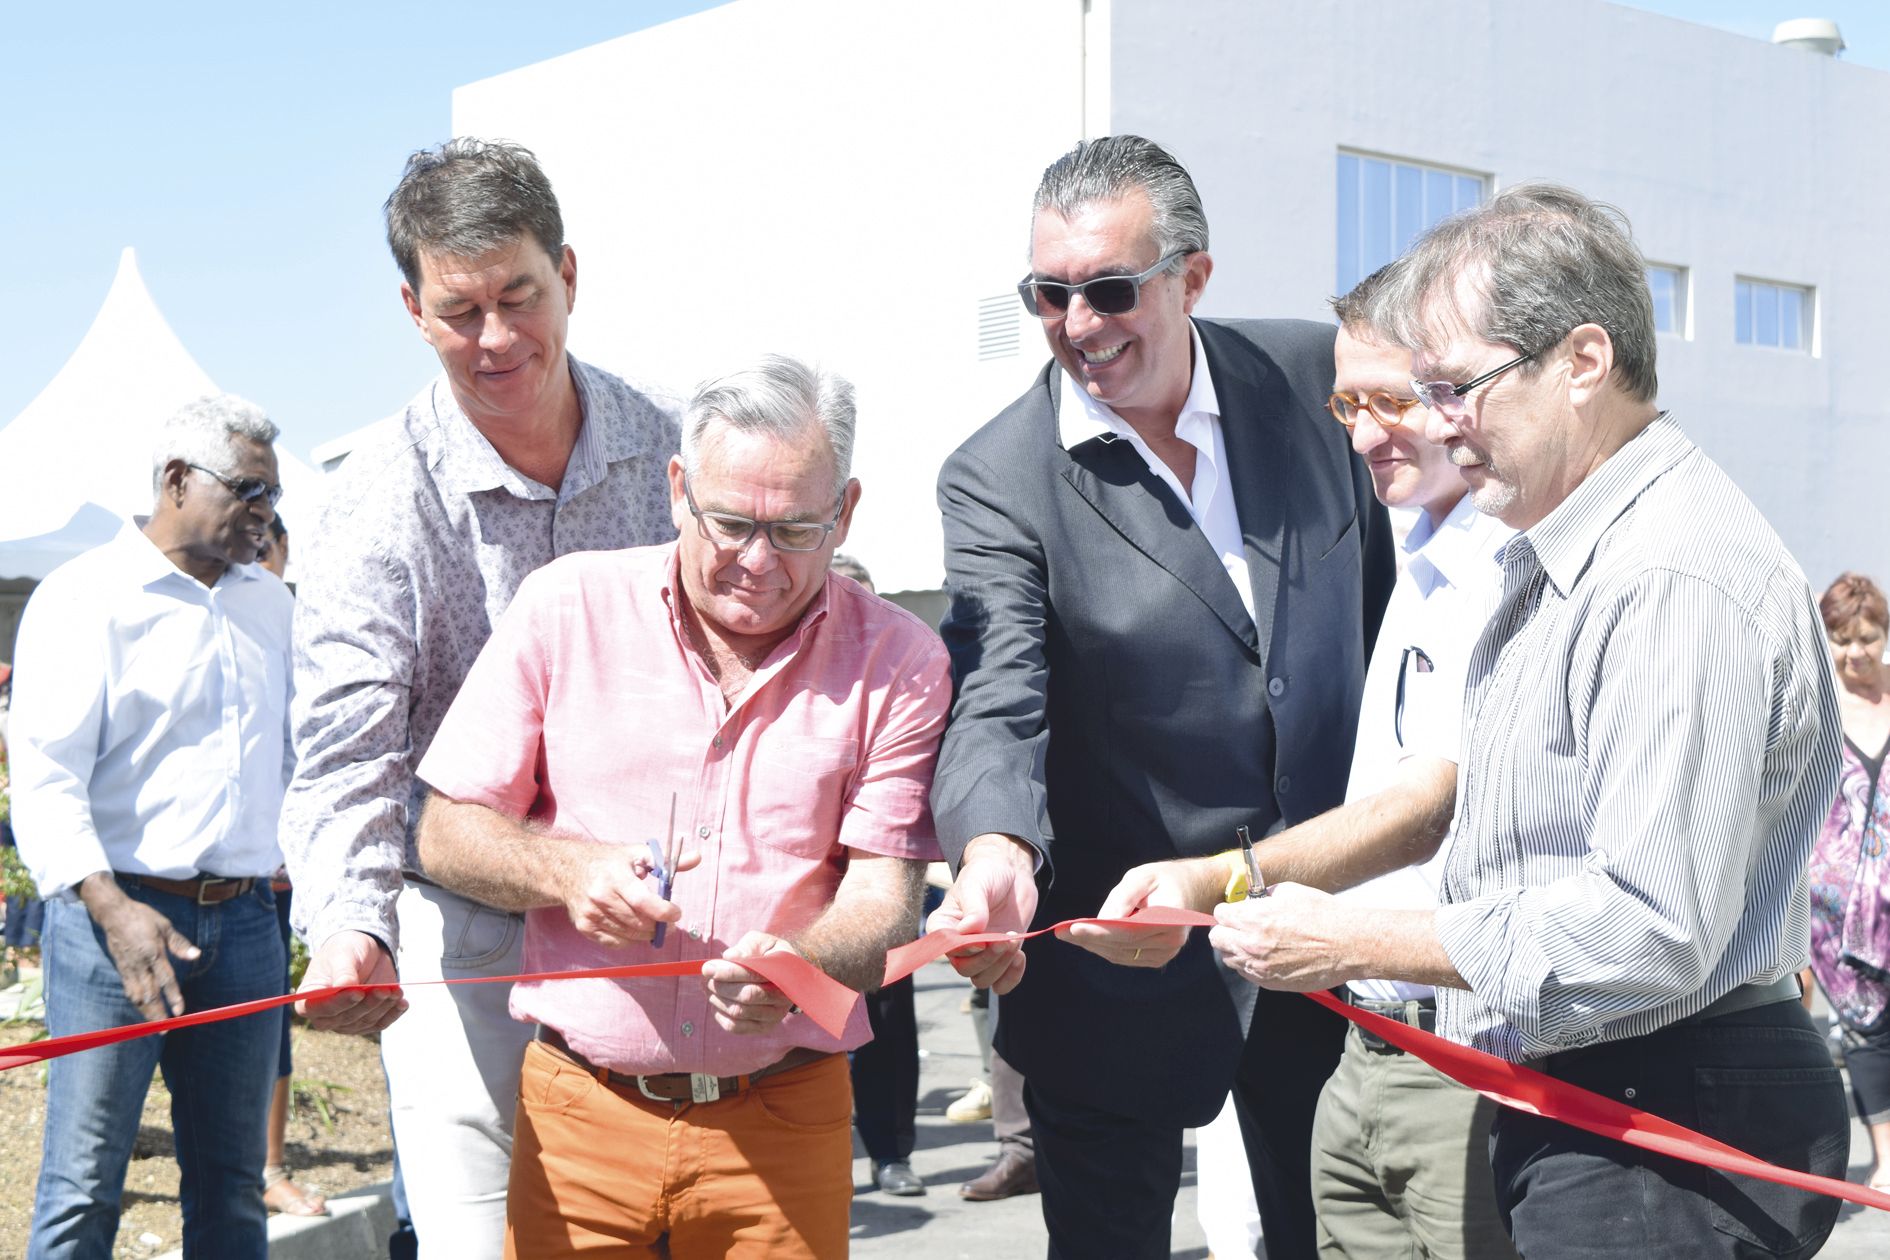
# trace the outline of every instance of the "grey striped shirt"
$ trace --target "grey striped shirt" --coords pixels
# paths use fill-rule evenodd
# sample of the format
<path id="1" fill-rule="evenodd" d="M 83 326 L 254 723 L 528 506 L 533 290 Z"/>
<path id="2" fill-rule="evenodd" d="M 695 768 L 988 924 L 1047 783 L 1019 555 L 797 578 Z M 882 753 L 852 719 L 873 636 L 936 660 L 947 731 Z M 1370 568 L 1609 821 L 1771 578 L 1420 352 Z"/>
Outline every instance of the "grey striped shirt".
<path id="1" fill-rule="evenodd" d="M 1566 501 L 1504 550 L 1504 594 L 1469 663 L 1456 837 L 1444 873 L 1437 927 L 1444 949 L 1472 990 L 1439 989 L 1440 1032 L 1511 1061 L 1647 1033 L 1699 1011 L 1742 983 L 1778 979 L 1805 965 L 1808 952 L 1807 857 L 1837 783 L 1840 729 L 1824 636 L 1805 578 L 1770 526 L 1731 481 L 1664 414 L 1579 485 Z"/>

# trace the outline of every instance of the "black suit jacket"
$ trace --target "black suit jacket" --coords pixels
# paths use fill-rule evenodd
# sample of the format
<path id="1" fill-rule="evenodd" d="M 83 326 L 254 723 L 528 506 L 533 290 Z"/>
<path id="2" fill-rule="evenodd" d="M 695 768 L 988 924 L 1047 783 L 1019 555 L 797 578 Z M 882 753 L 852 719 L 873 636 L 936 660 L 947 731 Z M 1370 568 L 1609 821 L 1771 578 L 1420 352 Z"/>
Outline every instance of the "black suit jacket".
<path id="1" fill-rule="evenodd" d="M 1259 836 L 1309 818 L 1343 801 L 1367 653 L 1395 576 L 1389 524 L 1345 432 L 1322 407 L 1332 387 L 1334 329 L 1302 321 L 1197 322 L 1219 402 L 1226 454 L 1254 592 L 1253 618 L 1186 508 L 1127 441 L 1086 440 L 1065 451 L 1058 434 L 1061 370 L 1052 362 L 1029 391 L 954 452 L 939 477 L 950 607 L 942 627 L 958 691 L 937 770 L 932 800 L 942 844 L 956 863 L 970 838 L 989 831 L 1020 835 L 1043 855 L 1037 925 L 1094 913 L 1124 871 L 1139 863 L 1225 851 L 1243 823 Z M 1203 1125 L 1217 1113 L 1231 1083 L 1254 1005 L 1252 988 L 1221 968 L 1198 930 L 1179 957 L 1162 971 L 1119 967 L 1050 937 L 1031 943 L 1024 982 L 1002 1002 L 998 1048 L 1027 1078 L 1053 1076 L 1064 1096 L 1101 1100 L 1111 1110 Z"/>

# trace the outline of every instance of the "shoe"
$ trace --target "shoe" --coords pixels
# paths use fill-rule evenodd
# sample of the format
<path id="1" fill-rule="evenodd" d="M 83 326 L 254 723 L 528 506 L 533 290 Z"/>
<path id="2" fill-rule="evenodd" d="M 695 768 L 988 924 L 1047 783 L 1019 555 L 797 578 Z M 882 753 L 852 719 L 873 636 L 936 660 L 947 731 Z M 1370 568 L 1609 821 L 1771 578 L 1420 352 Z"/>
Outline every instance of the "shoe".
<path id="1" fill-rule="evenodd" d="M 991 1119 L 993 1096 L 989 1084 L 982 1080 L 974 1080 L 966 1093 L 951 1102 L 945 1109 L 944 1114 L 947 1120 L 956 1124 L 970 1124 Z"/>
<path id="2" fill-rule="evenodd" d="M 268 1210 L 286 1215 L 306 1217 L 330 1216 L 324 1195 L 312 1192 L 297 1184 L 288 1169 L 281 1165 L 272 1165 L 264 1168 L 264 1204 Z"/>
<path id="3" fill-rule="evenodd" d="M 995 1201 L 1019 1195 L 1039 1193 L 1039 1186 L 1033 1157 L 1012 1149 L 1005 1149 L 991 1168 L 981 1176 L 961 1185 L 959 1193 L 962 1198 L 973 1201 Z"/>
<path id="4" fill-rule="evenodd" d="M 926 1186 L 905 1160 L 874 1164 L 874 1182 L 882 1192 L 897 1196 L 917 1196 L 926 1194 Z"/>

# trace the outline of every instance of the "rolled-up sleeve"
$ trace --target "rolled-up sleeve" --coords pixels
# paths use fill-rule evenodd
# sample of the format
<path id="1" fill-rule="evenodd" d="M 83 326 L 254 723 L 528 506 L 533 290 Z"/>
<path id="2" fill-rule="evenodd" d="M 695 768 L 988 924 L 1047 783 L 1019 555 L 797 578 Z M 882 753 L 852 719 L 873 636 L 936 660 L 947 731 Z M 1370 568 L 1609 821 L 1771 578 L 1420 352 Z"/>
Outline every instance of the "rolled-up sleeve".
<path id="1" fill-rule="evenodd" d="M 927 635 L 918 650 L 893 672 L 886 700 L 849 790 L 838 839 L 846 847 L 888 856 L 925 861 L 939 860 L 940 852 L 928 799 L 933 780 L 940 739 L 949 713 L 951 694 L 948 657 L 941 643 Z"/>

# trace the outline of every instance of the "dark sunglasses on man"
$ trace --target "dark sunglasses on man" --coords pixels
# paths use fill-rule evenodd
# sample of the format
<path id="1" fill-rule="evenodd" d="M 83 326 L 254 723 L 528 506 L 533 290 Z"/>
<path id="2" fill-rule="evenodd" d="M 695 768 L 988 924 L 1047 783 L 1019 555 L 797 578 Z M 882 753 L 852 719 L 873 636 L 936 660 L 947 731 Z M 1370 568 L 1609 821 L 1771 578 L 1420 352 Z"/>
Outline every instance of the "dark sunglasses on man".
<path id="1" fill-rule="evenodd" d="M 1131 275 L 1101 276 L 1075 285 L 1027 276 L 1017 287 L 1021 298 L 1029 314 L 1045 320 L 1060 318 L 1066 314 L 1073 295 L 1080 294 L 1092 311 L 1101 316 L 1118 316 L 1133 312 L 1138 307 L 1140 287 L 1175 260 L 1193 251 L 1177 250 L 1164 256 L 1143 272 Z"/>
<path id="2" fill-rule="evenodd" d="M 187 467 L 207 475 L 219 482 L 238 499 L 248 504 L 263 498 L 273 510 L 282 495 L 284 489 L 278 484 L 271 483 L 259 477 L 250 477 L 232 480 L 208 468 L 188 462 Z"/>

